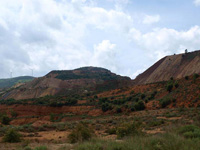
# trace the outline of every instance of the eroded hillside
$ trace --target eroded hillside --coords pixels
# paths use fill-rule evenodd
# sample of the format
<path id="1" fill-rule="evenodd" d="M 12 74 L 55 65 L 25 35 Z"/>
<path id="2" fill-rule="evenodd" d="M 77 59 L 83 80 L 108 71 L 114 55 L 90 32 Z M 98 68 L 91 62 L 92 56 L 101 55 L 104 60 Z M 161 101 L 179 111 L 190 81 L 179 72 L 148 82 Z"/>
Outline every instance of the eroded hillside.
<path id="1" fill-rule="evenodd" d="M 94 67 L 83 67 L 85 68 L 74 69 L 76 70 L 60 71 L 53 71 L 47 74 L 46 76 L 39 78 L 34 79 L 32 82 L 27 83 L 24 85 L 20 87 L 12 89 L 11 90 L 6 92 L 2 97 L 2 99 L 6 99 L 13 98 L 18 100 L 19 99 L 27 99 L 43 97 L 47 95 L 65 95 L 76 94 L 92 92 L 100 92 L 114 89 L 130 85 L 131 83 L 131 79 L 127 77 L 123 77 L 115 74 L 106 69 Z"/>
<path id="2" fill-rule="evenodd" d="M 172 77 L 175 79 L 179 79 L 185 77 L 185 76 L 189 76 L 195 73 L 200 73 L 200 51 L 195 51 L 193 52 L 187 53 L 169 56 L 163 58 L 157 62 L 143 73 L 141 74 L 134 80 L 135 84 L 140 84 L 153 83 L 162 81 L 166 81 L 170 79 Z"/>

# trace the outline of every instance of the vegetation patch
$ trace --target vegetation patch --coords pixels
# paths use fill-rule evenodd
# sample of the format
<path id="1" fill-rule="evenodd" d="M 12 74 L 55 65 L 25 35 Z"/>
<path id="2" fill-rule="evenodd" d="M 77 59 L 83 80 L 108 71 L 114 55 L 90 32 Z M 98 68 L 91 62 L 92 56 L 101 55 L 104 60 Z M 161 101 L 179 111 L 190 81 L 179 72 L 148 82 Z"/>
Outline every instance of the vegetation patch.
<path id="1" fill-rule="evenodd" d="M 4 137 L 3 138 L 3 142 L 14 143 L 20 142 L 21 140 L 21 135 L 14 129 L 9 129 L 6 133 Z"/>
<path id="2" fill-rule="evenodd" d="M 87 126 L 89 125 L 82 123 L 81 123 L 77 125 L 75 129 L 73 129 L 73 131 L 69 134 L 68 138 L 70 143 L 73 143 L 86 141 L 91 139 L 93 135 L 93 133 L 94 133 L 92 129 Z"/>

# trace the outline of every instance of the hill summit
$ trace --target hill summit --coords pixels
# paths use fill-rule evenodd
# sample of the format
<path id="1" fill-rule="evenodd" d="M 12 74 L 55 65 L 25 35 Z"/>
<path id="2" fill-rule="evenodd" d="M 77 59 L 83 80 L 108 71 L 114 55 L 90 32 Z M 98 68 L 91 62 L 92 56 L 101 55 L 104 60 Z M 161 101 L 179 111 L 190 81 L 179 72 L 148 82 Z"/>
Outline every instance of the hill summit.
<path id="1" fill-rule="evenodd" d="M 92 92 L 98 93 L 99 92 L 120 88 L 128 85 L 131 84 L 131 79 L 128 77 L 123 77 L 119 75 L 117 75 L 108 70 L 103 68 L 93 67 L 82 67 L 84 68 L 80 68 L 73 70 L 60 70 L 52 71 L 43 77 L 39 78 L 35 78 L 33 81 L 29 82 L 22 86 L 18 88 L 12 90 L 3 95 L 2 98 L 5 99 L 13 98 L 18 99 L 27 99 L 34 98 L 43 97 L 47 95 L 61 95 L 80 94 Z"/>

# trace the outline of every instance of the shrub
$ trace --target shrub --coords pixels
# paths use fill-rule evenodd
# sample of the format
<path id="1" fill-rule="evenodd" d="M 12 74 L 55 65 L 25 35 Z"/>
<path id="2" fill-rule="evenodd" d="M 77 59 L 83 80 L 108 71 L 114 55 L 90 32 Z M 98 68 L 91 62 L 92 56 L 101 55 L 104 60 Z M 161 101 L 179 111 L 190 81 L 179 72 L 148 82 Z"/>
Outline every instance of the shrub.
<path id="1" fill-rule="evenodd" d="M 121 107 L 117 107 L 116 110 L 117 113 L 121 113 L 122 111 Z"/>
<path id="2" fill-rule="evenodd" d="M 134 121 L 133 123 L 129 123 L 123 124 L 119 127 L 118 127 L 116 131 L 117 135 L 118 138 L 122 138 L 126 136 L 132 136 L 137 135 L 141 133 L 140 126 L 140 125 L 135 123 Z"/>
<path id="3" fill-rule="evenodd" d="M 99 100 L 99 104 L 102 104 L 107 102 L 108 100 L 108 98 L 106 97 L 101 98 Z"/>
<path id="4" fill-rule="evenodd" d="M 51 113 L 50 116 L 50 121 L 53 122 L 55 121 L 55 114 Z"/>
<path id="5" fill-rule="evenodd" d="M 138 101 L 137 103 L 135 103 L 133 107 L 134 107 L 136 111 L 143 110 L 145 109 L 145 105 L 143 101 L 142 100 Z"/>
<path id="6" fill-rule="evenodd" d="M 143 99 L 147 96 L 144 94 L 143 94 L 141 95 L 141 99 Z"/>
<path id="7" fill-rule="evenodd" d="M 155 91 L 152 93 L 151 94 L 148 98 L 148 100 L 150 100 L 154 99 L 157 93 L 157 91 Z"/>
<path id="8" fill-rule="evenodd" d="M 12 129 L 11 129 L 9 130 L 8 130 L 3 138 L 3 142 L 16 143 L 21 141 L 21 136 L 16 130 Z"/>
<path id="9" fill-rule="evenodd" d="M 193 76 L 193 79 L 196 80 L 199 76 L 200 75 L 195 73 Z"/>
<path id="10" fill-rule="evenodd" d="M 189 78 L 189 76 L 185 76 L 185 80 L 188 80 Z"/>
<path id="11" fill-rule="evenodd" d="M 173 83 L 168 83 L 166 89 L 167 87 L 167 91 L 170 92 L 172 91 L 173 87 Z"/>
<path id="12" fill-rule="evenodd" d="M 90 140 L 93 134 L 93 130 L 90 129 L 92 128 L 90 128 L 85 124 L 81 123 L 77 125 L 75 129 L 70 133 L 72 134 L 69 134 L 68 138 L 70 143 L 82 142 L 85 141 Z"/>
<path id="13" fill-rule="evenodd" d="M 96 95 L 95 94 L 94 99 L 98 99 L 98 96 Z"/>
<path id="14" fill-rule="evenodd" d="M 176 89 L 177 88 L 179 87 L 179 86 L 178 82 L 176 81 L 174 85 Z"/>
<path id="15" fill-rule="evenodd" d="M 112 107 L 109 103 L 105 102 L 107 103 L 103 103 L 102 106 L 102 111 L 105 112 L 112 109 Z"/>
<path id="16" fill-rule="evenodd" d="M 1 118 L 1 123 L 5 125 L 9 125 L 10 121 L 11 121 L 9 117 L 7 115 L 3 115 Z"/>
<path id="17" fill-rule="evenodd" d="M 24 150 L 32 150 L 32 148 L 28 146 L 27 146 L 22 149 Z"/>
<path id="18" fill-rule="evenodd" d="M 110 128 L 106 130 L 106 133 L 111 134 L 109 135 L 116 134 L 116 130 L 118 129 L 115 128 Z"/>
<path id="19" fill-rule="evenodd" d="M 15 118 L 19 115 L 18 114 L 16 111 L 12 110 L 11 109 L 11 113 L 10 111 L 12 117 Z"/>
<path id="20" fill-rule="evenodd" d="M 78 100 L 77 102 L 77 99 L 71 98 L 72 99 L 68 99 L 66 103 L 65 101 L 65 105 L 70 106 L 77 104 Z"/>
<path id="21" fill-rule="evenodd" d="M 133 89 L 130 93 L 131 95 L 135 93 Z"/>
<path id="22" fill-rule="evenodd" d="M 188 125 L 184 126 L 179 129 L 179 133 L 182 135 L 186 138 L 200 138 L 200 128 L 198 126 L 192 125 Z"/>
<path id="23" fill-rule="evenodd" d="M 53 102 L 50 102 L 49 106 L 52 107 L 61 107 L 63 104 L 59 102 L 55 101 L 51 101 Z"/>
<path id="24" fill-rule="evenodd" d="M 168 106 L 171 102 L 171 100 L 167 98 L 165 99 L 161 99 L 160 102 L 161 107 L 164 108 Z"/>

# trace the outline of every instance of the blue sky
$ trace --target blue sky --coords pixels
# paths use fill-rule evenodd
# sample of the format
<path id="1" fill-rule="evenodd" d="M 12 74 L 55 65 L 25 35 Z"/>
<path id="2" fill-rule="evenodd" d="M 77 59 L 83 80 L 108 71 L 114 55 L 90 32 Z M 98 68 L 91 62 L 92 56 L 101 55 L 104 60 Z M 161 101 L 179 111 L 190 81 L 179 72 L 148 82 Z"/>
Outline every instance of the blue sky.
<path id="1" fill-rule="evenodd" d="M 164 56 L 183 52 L 186 48 L 190 51 L 200 49 L 200 0 L 105 0 L 8 0 L 6 1 L 0 0 L 0 70 L 0 78 L 8 78 L 11 71 L 14 76 L 31 75 L 33 70 L 35 76 L 42 76 L 53 70 L 61 70 L 72 69 L 85 66 L 95 66 L 107 68 L 116 73 L 134 78 L 158 60 Z"/>

